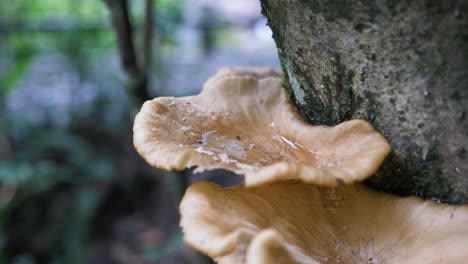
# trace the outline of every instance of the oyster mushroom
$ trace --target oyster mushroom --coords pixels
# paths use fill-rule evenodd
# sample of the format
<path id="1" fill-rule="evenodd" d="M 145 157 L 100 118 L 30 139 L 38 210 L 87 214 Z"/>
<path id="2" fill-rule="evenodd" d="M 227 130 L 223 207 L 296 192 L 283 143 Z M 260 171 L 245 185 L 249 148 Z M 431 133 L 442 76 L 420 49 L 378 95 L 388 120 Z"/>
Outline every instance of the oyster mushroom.
<path id="1" fill-rule="evenodd" d="M 361 184 L 339 185 L 336 189 L 295 182 L 280 182 L 269 185 L 252 188 L 235 187 L 224 189 L 212 183 L 200 182 L 189 187 L 180 205 L 181 217 L 181 224 L 184 234 L 184 240 L 197 249 L 213 258 L 220 263 L 253 263 L 257 264 L 280 263 L 424 263 L 465 263 L 468 258 L 468 206 L 457 206 L 441 204 L 414 197 L 401 198 L 372 190 Z"/>
<path id="2" fill-rule="evenodd" d="M 261 232 L 253 238 L 248 248 L 247 256 L 248 264 L 273 263 L 283 263 L 294 264 L 298 263 L 294 259 L 289 253 L 285 246 L 286 243 L 277 232 L 271 229 L 268 229 Z M 318 262 L 308 262 L 311 264 L 318 264 Z"/>
<path id="3" fill-rule="evenodd" d="M 178 98 L 162 97 L 146 102 L 136 117 L 134 125 L 134 144 L 137 150 L 151 165 L 168 170 L 180 170 L 197 166 L 196 172 L 211 169 L 223 168 L 245 176 L 245 186 L 256 186 L 280 180 L 299 179 L 305 182 L 321 185 L 335 186 L 339 180 L 348 183 L 364 179 L 375 172 L 390 150 L 389 143 L 365 120 L 352 120 L 333 127 L 327 126 L 312 126 L 299 115 L 289 101 L 281 84 L 281 74 L 268 68 L 229 68 L 222 70 L 207 81 L 199 95 Z"/>

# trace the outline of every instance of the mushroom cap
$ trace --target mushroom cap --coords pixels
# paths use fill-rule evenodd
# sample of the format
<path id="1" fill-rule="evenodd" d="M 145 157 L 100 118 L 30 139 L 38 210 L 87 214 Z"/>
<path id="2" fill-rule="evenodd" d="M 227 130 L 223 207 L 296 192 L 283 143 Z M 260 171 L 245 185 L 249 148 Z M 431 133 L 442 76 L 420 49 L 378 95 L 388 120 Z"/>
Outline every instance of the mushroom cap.
<path id="1" fill-rule="evenodd" d="M 389 143 L 365 120 L 355 120 L 344 122 L 336 126 L 314 126 L 309 124 L 296 112 L 294 107 L 289 101 L 281 83 L 280 73 L 268 68 L 228 68 L 220 71 L 206 82 L 200 95 L 177 98 L 163 97 L 145 102 L 134 123 L 134 144 L 140 155 L 144 157 L 149 164 L 167 170 L 180 170 L 197 166 L 196 172 L 211 169 L 223 168 L 245 176 L 245 186 L 255 186 L 281 180 L 300 179 L 306 182 L 320 185 L 335 186 L 339 180 L 348 183 L 364 179 L 376 172 L 390 150 Z"/>
<path id="2" fill-rule="evenodd" d="M 297 264 L 298 262 L 290 255 L 288 251 L 285 247 L 286 242 L 282 238 L 275 230 L 271 229 L 267 229 L 262 231 L 253 238 L 248 248 L 246 260 L 248 264 L 271 263 L 280 263 Z M 311 264 L 320 263 L 316 262 L 308 262 Z"/>
<path id="3" fill-rule="evenodd" d="M 441 204 L 414 197 L 403 198 L 375 191 L 361 184 L 339 185 L 336 189 L 289 181 L 251 188 L 235 187 L 224 189 L 210 182 L 198 182 L 189 187 L 180 205 L 181 217 L 181 224 L 184 234 L 184 240 L 192 246 L 223 264 L 230 263 L 253 263 L 257 264 L 280 263 L 465 263 L 468 258 L 468 206 L 457 206 Z M 271 263 L 271 259 L 284 260 Z"/>

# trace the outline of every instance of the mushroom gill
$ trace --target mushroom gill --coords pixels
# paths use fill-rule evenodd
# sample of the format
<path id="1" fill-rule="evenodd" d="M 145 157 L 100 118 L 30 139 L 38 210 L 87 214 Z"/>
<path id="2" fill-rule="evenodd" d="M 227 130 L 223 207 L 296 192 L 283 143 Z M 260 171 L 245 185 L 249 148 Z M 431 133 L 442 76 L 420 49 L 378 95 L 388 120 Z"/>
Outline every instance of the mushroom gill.
<path id="1" fill-rule="evenodd" d="M 282 87 L 281 74 L 269 68 L 228 68 L 220 71 L 206 82 L 200 95 L 177 98 L 169 97 L 161 97 L 145 103 L 134 121 L 134 144 L 137 150 L 151 165 L 168 170 L 182 170 L 190 167 L 197 166 L 196 172 L 210 169 L 223 168 L 244 175 L 246 186 L 256 186 L 280 180 L 299 179 L 305 182 L 329 186 L 335 186 L 339 180 L 348 183 L 366 178 L 375 172 L 390 150 L 389 144 L 368 122 L 361 120 L 346 121 L 336 126 L 313 126 L 306 122 L 295 110 Z"/>
<path id="2" fill-rule="evenodd" d="M 224 189 L 212 183 L 200 182 L 189 187 L 180 205 L 181 221 L 185 241 L 222 264 L 233 263 L 263 264 L 276 263 L 363 263 L 369 264 L 394 263 L 465 263 L 468 258 L 468 207 L 441 204 L 414 197 L 402 198 L 372 190 L 361 184 L 340 185 L 335 189 L 296 182 L 286 181 L 252 188 L 235 187 Z"/>

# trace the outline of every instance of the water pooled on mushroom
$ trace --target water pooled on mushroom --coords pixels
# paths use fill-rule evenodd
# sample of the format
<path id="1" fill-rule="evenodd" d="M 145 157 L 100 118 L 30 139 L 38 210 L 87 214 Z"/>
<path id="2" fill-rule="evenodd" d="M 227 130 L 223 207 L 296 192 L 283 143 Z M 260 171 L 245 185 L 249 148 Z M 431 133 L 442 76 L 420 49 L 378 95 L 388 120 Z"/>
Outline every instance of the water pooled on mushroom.
<path id="1" fill-rule="evenodd" d="M 253 143 L 248 143 L 248 141 L 243 139 L 244 135 L 240 136 L 239 134 L 221 133 L 217 130 L 211 130 L 201 134 L 201 138 L 199 138 L 193 146 L 196 152 L 210 156 L 216 161 L 225 164 L 229 164 L 237 169 L 244 171 L 252 171 L 258 168 L 260 164 L 250 155 L 248 150 L 253 148 Z"/>
<path id="2" fill-rule="evenodd" d="M 297 142 L 294 142 L 281 135 L 277 134 L 274 134 L 273 137 L 276 141 L 281 142 L 283 145 L 283 149 L 287 152 L 289 153 L 291 161 L 295 161 L 299 163 L 310 164 L 316 164 L 317 158 L 317 154 L 313 151 L 304 147 L 304 146 Z"/>
<path id="3" fill-rule="evenodd" d="M 219 133 L 215 130 L 211 130 L 206 132 L 201 135 L 201 137 L 194 146 L 197 147 L 202 147 L 206 150 L 218 154 L 223 154 L 223 157 L 226 156 L 225 160 L 231 157 L 231 156 L 238 159 L 244 159 L 246 155 L 245 151 L 241 143 L 237 138 L 233 138 L 227 135 Z"/>
<path id="4" fill-rule="evenodd" d="M 212 156 L 214 160 L 227 164 L 234 164 L 238 169 L 250 171 L 256 168 L 254 167 L 269 165 L 281 161 L 288 161 L 306 164 L 317 164 L 317 155 L 313 151 L 306 148 L 299 143 L 291 140 L 286 137 L 279 134 L 263 133 L 256 131 L 239 131 L 223 129 L 222 127 L 217 127 L 216 130 L 209 130 L 201 134 L 192 146 L 195 147 L 195 151 Z M 273 123 L 270 127 L 275 125 Z"/>

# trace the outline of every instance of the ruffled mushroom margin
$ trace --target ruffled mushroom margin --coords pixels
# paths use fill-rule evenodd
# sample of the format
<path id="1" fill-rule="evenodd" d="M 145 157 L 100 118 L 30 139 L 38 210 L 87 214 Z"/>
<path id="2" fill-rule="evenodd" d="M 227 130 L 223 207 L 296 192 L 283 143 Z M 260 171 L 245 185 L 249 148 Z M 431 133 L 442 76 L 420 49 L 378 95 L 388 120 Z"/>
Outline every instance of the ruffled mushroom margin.
<path id="1" fill-rule="evenodd" d="M 351 120 L 333 127 L 327 126 L 313 126 L 306 122 L 295 110 L 281 85 L 282 81 L 280 73 L 267 68 L 240 69 L 236 68 L 228 68 L 220 71 L 206 82 L 200 95 L 177 98 L 162 97 L 146 102 L 136 117 L 134 127 L 134 144 L 138 152 L 150 165 L 167 170 L 180 170 L 196 166 L 196 172 L 212 169 L 223 168 L 245 176 L 245 185 L 249 187 L 267 184 L 281 180 L 299 179 L 304 182 L 325 186 L 336 186 L 338 182 L 349 183 L 362 180 L 374 174 L 390 150 L 388 142 L 365 120 Z"/>

